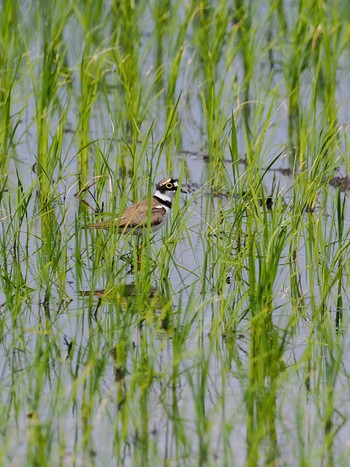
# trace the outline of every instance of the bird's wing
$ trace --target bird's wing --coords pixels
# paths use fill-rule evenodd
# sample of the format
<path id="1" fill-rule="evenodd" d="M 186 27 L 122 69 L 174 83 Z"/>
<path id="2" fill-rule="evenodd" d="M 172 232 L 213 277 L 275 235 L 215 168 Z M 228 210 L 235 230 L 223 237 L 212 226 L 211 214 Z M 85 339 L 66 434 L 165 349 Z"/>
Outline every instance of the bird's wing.
<path id="1" fill-rule="evenodd" d="M 124 210 L 121 217 L 118 213 L 114 219 L 104 221 L 97 223 L 88 224 L 87 227 L 93 229 L 109 229 L 112 225 L 119 226 L 119 230 L 127 229 L 131 229 L 137 226 L 141 226 L 147 224 L 148 200 L 144 200 L 130 206 Z"/>
<path id="2" fill-rule="evenodd" d="M 148 201 L 144 200 L 129 207 L 125 209 L 121 217 L 122 218 L 116 217 L 115 222 L 116 224 L 120 223 L 119 224 L 120 229 L 127 228 L 132 228 L 137 226 L 141 226 L 147 223 Z"/>

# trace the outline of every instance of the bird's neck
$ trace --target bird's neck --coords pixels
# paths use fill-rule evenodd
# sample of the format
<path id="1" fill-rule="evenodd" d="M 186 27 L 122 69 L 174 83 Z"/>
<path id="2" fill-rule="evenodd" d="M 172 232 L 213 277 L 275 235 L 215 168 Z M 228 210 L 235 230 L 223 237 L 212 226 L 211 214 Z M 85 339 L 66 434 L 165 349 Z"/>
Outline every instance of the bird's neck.
<path id="1" fill-rule="evenodd" d="M 170 209 L 171 209 L 172 205 L 171 197 L 168 195 L 164 193 L 162 193 L 158 190 L 157 189 L 153 196 L 154 200 L 155 199 L 163 205 Z"/>

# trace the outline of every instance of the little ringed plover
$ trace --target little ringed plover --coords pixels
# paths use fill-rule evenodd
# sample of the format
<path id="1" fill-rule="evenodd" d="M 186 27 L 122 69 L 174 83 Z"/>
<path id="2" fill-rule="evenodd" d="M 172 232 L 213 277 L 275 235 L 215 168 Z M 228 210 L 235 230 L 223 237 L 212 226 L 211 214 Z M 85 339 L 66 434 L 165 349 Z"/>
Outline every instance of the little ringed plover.
<path id="1" fill-rule="evenodd" d="M 151 209 L 151 217 L 150 219 L 152 231 L 156 231 L 160 229 L 165 222 L 166 218 L 170 211 L 172 206 L 172 199 L 179 187 L 177 179 L 168 178 L 157 183 L 156 188 L 151 200 L 145 199 L 126 208 L 122 214 L 118 214 L 114 219 L 96 223 L 88 224 L 87 227 L 91 229 L 109 229 L 113 225 L 118 226 L 119 233 L 131 232 L 139 236 L 145 227 L 147 227 L 148 214 L 148 210 Z M 186 191 L 180 191 L 186 193 Z"/>

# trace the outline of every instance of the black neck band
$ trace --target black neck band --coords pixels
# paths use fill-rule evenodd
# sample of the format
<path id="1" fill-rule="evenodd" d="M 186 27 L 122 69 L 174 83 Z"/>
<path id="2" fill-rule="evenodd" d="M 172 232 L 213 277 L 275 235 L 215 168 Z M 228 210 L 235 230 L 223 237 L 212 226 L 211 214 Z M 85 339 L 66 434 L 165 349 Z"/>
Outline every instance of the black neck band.
<path id="1" fill-rule="evenodd" d="M 170 209 L 171 209 L 172 205 L 171 201 L 165 200 L 155 195 L 153 197 L 162 204 Z"/>

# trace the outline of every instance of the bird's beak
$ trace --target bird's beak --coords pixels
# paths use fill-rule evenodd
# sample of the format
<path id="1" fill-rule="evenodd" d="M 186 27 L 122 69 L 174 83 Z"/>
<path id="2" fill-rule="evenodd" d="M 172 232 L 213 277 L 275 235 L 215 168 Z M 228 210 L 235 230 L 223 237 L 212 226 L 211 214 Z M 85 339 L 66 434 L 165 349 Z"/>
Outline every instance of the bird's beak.
<path id="1" fill-rule="evenodd" d="M 186 194 L 189 192 L 181 188 L 180 192 L 181 190 L 181 193 L 186 193 Z"/>

